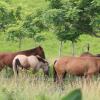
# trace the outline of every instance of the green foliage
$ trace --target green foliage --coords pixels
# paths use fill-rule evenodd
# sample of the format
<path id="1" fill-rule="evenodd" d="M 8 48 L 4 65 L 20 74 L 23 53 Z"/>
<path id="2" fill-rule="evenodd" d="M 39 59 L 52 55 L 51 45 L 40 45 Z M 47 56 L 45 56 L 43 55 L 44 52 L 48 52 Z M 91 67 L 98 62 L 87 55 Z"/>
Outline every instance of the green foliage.
<path id="1" fill-rule="evenodd" d="M 46 27 L 43 22 L 42 17 L 42 10 L 39 9 L 35 12 L 37 13 L 33 13 L 25 17 L 27 18 L 24 20 L 23 27 L 26 32 L 26 36 L 30 38 L 33 38 L 36 42 L 40 42 L 45 40 L 45 39 L 41 33 L 45 28 Z"/>
<path id="2" fill-rule="evenodd" d="M 59 6 L 59 9 L 51 9 L 47 10 L 45 14 L 44 15 L 45 18 L 44 18 L 46 22 L 44 23 L 52 24 L 47 26 L 51 26 L 50 29 L 51 27 L 54 31 L 54 34 L 55 32 L 57 37 L 58 39 L 58 40 L 62 41 L 66 41 L 68 40 L 73 41 L 75 42 L 79 36 L 79 33 L 76 27 L 75 26 L 76 21 L 77 23 L 78 17 L 78 13 L 79 11 L 75 6 L 71 5 L 75 3 L 73 2 L 69 2 L 71 1 L 67 2 L 65 5 L 64 3 L 61 9 Z M 52 3 L 51 1 L 50 4 Z"/>
<path id="3" fill-rule="evenodd" d="M 76 26 L 79 30 L 80 31 L 86 34 L 94 35 L 92 34 L 95 30 L 95 29 L 91 22 L 92 22 L 96 19 L 94 18 L 97 17 L 100 13 L 100 6 L 96 5 L 99 4 L 97 2 L 99 1 L 95 0 L 80 0 L 80 2 L 78 6 L 78 9 L 80 9 L 79 16 L 80 14 L 79 19 L 77 22 L 77 25 Z"/>
<path id="4" fill-rule="evenodd" d="M 54 33 L 56 33 L 56 35 L 58 39 L 58 40 L 63 41 L 69 40 L 74 42 L 78 39 L 81 34 L 87 34 L 94 35 L 92 34 L 94 31 L 97 32 L 98 28 L 99 30 L 98 24 L 94 24 L 94 25 L 98 25 L 95 27 L 94 27 L 92 22 L 96 23 L 98 21 L 94 21 L 95 16 L 97 19 L 97 16 L 100 12 L 100 8 L 97 4 L 97 1 L 91 0 L 92 1 L 88 0 L 82 0 L 78 1 L 72 0 L 60 3 L 62 2 L 58 0 L 58 5 L 60 4 L 63 6 L 58 6 L 56 7 L 57 2 L 55 1 L 57 0 L 49 0 L 49 5 L 51 5 L 44 15 L 45 18 L 44 18 L 46 22 L 44 22 L 52 25 L 48 25 L 49 27 L 50 28 L 54 30 Z M 96 29 L 96 31 L 94 30 Z"/>
<path id="5" fill-rule="evenodd" d="M 62 3 L 61 0 L 45 0 L 51 2 L 49 3 L 49 7 L 53 9 L 58 9 L 62 7 Z"/>
<path id="6" fill-rule="evenodd" d="M 4 78 L 11 78 L 14 74 L 12 69 L 8 67 L 2 70 L 4 71 L 2 73 Z"/>
<path id="7" fill-rule="evenodd" d="M 5 31 L 10 25 L 11 27 L 11 24 L 16 24 L 17 21 L 20 20 L 20 16 L 21 12 L 20 14 L 21 7 L 19 7 L 15 9 L 12 7 L 10 7 L 10 5 L 8 3 L 0 1 L 0 29 L 1 31 Z"/>
<path id="8" fill-rule="evenodd" d="M 18 41 L 18 40 L 23 38 L 25 35 L 22 29 L 21 28 L 21 27 L 14 25 L 12 27 L 8 28 L 8 30 L 6 32 L 7 36 L 7 40 Z"/>
<path id="9" fill-rule="evenodd" d="M 80 89 L 76 89 L 71 92 L 66 96 L 61 99 L 63 100 L 82 100 L 82 94 Z"/>

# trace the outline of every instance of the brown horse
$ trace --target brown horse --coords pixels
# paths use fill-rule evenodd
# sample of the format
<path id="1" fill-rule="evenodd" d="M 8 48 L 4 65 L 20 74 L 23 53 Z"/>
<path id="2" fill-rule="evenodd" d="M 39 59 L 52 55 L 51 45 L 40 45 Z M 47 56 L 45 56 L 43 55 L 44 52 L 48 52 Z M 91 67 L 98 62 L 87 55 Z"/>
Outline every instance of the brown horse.
<path id="1" fill-rule="evenodd" d="M 80 57 L 89 57 L 87 56 L 92 57 L 100 57 L 100 54 L 93 55 L 93 54 L 89 52 L 85 52 L 81 54 Z"/>
<path id="2" fill-rule="evenodd" d="M 100 58 L 96 57 L 97 58 L 93 57 L 62 57 L 58 59 L 54 64 L 54 81 L 62 82 L 65 75 L 67 73 L 78 76 L 84 76 L 88 78 L 95 74 L 96 74 L 99 72 L 100 68 L 99 65 L 100 67 Z"/>
<path id="3" fill-rule="evenodd" d="M 96 57 L 100 57 L 100 54 L 96 54 Z"/>
<path id="4" fill-rule="evenodd" d="M 19 54 L 22 54 L 27 56 L 34 55 L 39 55 L 40 57 L 45 58 L 45 54 L 43 48 L 40 46 L 37 47 L 32 49 L 31 49 L 23 51 L 15 52 L 11 53 L 13 52 L 10 52 L 6 53 L 8 52 L 4 53 L 0 53 L 0 71 L 6 66 L 8 66 L 12 68 L 12 62 L 15 56 Z"/>
<path id="5" fill-rule="evenodd" d="M 80 57 L 87 57 L 87 56 L 91 57 L 95 57 L 96 56 L 89 52 L 85 52 L 81 54 Z"/>

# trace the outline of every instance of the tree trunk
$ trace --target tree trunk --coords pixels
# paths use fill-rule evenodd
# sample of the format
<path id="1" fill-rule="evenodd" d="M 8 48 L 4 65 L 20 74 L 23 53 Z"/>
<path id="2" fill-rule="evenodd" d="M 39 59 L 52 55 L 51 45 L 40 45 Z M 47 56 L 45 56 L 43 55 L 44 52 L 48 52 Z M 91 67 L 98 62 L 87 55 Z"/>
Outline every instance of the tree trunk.
<path id="1" fill-rule="evenodd" d="M 59 57 L 61 57 L 62 49 L 63 43 L 64 42 L 60 41 L 59 50 Z"/>
<path id="2" fill-rule="evenodd" d="M 19 51 L 21 49 L 22 41 L 22 39 L 19 39 Z"/>
<path id="3" fill-rule="evenodd" d="M 32 38 L 34 43 L 34 47 L 36 47 L 36 41 L 33 34 L 32 33 Z"/>
<path id="4" fill-rule="evenodd" d="M 72 55 L 75 56 L 75 44 L 73 40 L 72 43 Z"/>
<path id="5" fill-rule="evenodd" d="M 19 42 L 19 51 L 21 49 L 22 43 L 22 37 L 20 33 Z"/>
<path id="6" fill-rule="evenodd" d="M 90 44 L 88 42 L 87 47 L 87 52 L 91 51 L 90 50 Z"/>

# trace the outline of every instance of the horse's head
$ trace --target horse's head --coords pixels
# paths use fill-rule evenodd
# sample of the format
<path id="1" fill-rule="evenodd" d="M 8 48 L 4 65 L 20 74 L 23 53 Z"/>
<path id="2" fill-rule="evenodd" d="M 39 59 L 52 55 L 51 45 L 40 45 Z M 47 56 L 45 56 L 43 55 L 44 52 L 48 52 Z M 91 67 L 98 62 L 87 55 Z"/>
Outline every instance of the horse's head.
<path id="1" fill-rule="evenodd" d="M 40 46 L 39 46 L 35 48 L 36 54 L 40 56 L 45 59 L 45 54 L 43 48 Z"/>
<path id="2" fill-rule="evenodd" d="M 41 68 L 43 69 L 44 75 L 50 76 L 49 75 L 49 65 L 48 61 L 47 61 L 44 59 L 37 55 L 36 54 L 37 59 L 41 62 Z"/>
<path id="3" fill-rule="evenodd" d="M 42 67 L 44 72 L 44 76 L 45 75 L 49 76 L 49 63 L 47 62 L 45 62 Z"/>

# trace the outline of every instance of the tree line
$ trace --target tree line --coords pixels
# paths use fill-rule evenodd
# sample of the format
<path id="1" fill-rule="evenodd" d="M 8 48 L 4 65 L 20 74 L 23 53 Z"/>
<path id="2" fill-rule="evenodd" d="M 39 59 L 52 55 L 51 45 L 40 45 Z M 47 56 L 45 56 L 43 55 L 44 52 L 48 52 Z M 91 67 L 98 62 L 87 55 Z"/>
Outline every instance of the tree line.
<path id="1" fill-rule="evenodd" d="M 100 4 L 99 0 L 57 0 L 46 0 L 46 2 L 48 2 L 47 8 L 44 9 L 40 8 L 35 11 L 36 12 L 32 11 L 29 15 L 21 16 L 23 15 L 22 8 L 21 6 L 16 7 L 16 9 L 13 8 L 10 4 L 10 3 L 5 0 L 6 1 L 0 1 L 0 32 L 4 32 L 2 33 L 6 34 L 6 39 L 10 41 L 18 41 L 19 43 L 19 48 L 21 47 L 22 43 L 22 39 L 26 37 L 28 38 L 32 38 L 35 42 L 40 42 L 45 40 L 44 36 L 42 34 L 43 31 L 49 31 L 53 33 L 54 33 L 55 38 L 57 38 L 60 42 L 59 55 L 61 55 L 61 49 L 64 42 L 71 41 L 72 43 L 73 50 L 73 54 L 74 56 L 74 51 L 75 41 L 76 43 L 79 39 L 79 36 L 83 34 L 85 34 L 93 36 L 100 37 L 99 33 L 100 31 Z"/>

